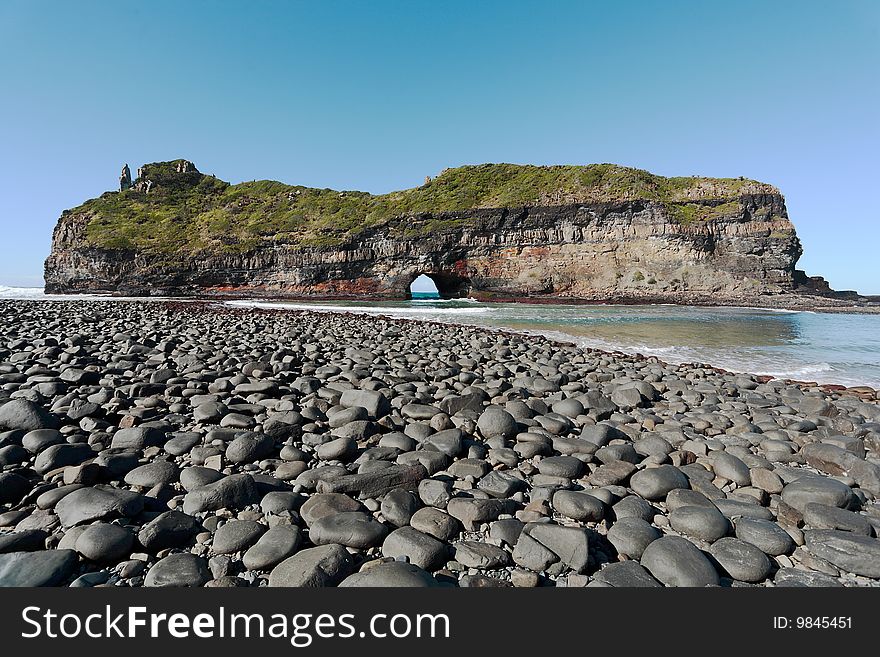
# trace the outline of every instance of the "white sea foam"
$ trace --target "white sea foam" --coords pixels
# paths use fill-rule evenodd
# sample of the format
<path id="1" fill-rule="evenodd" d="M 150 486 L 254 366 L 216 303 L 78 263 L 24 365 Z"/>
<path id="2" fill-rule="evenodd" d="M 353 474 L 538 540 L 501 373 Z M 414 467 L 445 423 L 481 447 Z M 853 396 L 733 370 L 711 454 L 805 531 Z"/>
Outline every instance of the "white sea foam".
<path id="1" fill-rule="evenodd" d="M 379 314 L 391 316 L 426 315 L 469 315 L 490 313 L 490 308 L 445 308 L 441 310 L 433 308 L 417 308 L 402 306 L 366 306 L 344 305 L 328 305 L 305 303 L 277 302 L 267 302 L 251 300 L 236 300 L 224 302 L 230 306 L 259 308 L 270 309 L 280 309 L 325 312 L 373 314 Z"/>
<path id="2" fill-rule="evenodd" d="M 9 299 L 39 299 L 48 296 L 44 293 L 44 289 L 40 287 L 21 287 L 0 285 L 0 298 Z"/>

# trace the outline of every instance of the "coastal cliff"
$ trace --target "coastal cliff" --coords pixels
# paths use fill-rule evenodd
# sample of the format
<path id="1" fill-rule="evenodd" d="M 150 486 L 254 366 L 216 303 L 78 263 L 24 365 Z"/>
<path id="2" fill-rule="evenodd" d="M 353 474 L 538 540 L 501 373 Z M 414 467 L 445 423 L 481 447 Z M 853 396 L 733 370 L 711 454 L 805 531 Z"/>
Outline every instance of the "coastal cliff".
<path id="1" fill-rule="evenodd" d="M 794 268 L 802 250 L 779 190 L 753 180 L 692 177 L 668 178 L 616 165 L 561 166 L 479 165 L 447 170 L 418 188 L 382 195 L 308 188 L 263 180 L 232 185 L 200 172 L 185 159 L 142 166 L 136 179 L 121 192 L 108 192 L 62 214 L 55 229 L 45 274 L 47 292 L 64 293 L 106 291 L 130 295 L 220 295 L 319 298 L 408 299 L 410 283 L 421 273 L 433 278 L 443 298 L 471 296 L 482 300 L 639 301 L 682 303 L 753 303 L 793 293 L 810 281 Z"/>

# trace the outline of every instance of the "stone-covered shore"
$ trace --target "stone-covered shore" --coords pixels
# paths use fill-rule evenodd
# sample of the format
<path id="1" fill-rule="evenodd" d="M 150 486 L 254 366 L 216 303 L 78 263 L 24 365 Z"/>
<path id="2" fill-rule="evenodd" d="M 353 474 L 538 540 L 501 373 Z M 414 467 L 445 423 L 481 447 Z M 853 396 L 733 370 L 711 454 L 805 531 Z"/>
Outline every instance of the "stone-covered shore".
<path id="1" fill-rule="evenodd" d="M 704 365 L 673 366 L 648 358 L 603 353 L 536 337 L 359 315 L 230 309 L 204 303 L 89 301 L 0 301 L 0 586 L 181 586 L 855 586 L 880 584 L 880 406 L 871 391 L 840 391 L 723 372 Z"/>

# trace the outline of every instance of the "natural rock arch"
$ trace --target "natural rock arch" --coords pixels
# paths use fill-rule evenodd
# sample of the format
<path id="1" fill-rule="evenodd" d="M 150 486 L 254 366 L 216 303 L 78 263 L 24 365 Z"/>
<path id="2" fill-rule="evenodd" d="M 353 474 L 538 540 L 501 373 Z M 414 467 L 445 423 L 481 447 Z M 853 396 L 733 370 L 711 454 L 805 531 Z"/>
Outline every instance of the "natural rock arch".
<path id="1" fill-rule="evenodd" d="M 472 288 L 471 281 L 466 277 L 456 272 L 440 271 L 431 271 L 417 270 L 406 275 L 403 279 L 405 283 L 402 287 L 400 297 L 407 299 L 412 299 L 411 288 L 412 284 L 419 276 L 424 275 L 433 281 L 441 299 L 468 298 Z"/>

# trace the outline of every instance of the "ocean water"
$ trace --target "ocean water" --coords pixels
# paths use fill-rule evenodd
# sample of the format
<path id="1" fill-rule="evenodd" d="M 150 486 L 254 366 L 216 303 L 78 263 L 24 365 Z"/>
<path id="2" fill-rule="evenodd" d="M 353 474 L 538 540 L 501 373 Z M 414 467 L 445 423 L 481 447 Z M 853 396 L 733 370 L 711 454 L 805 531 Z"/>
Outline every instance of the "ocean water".
<path id="1" fill-rule="evenodd" d="M 264 300 L 239 300 L 225 302 L 236 307 L 262 307 L 333 312 L 351 312 L 439 322 L 455 323 L 541 334 L 587 347 L 654 356 L 671 363 L 706 363 L 733 371 L 844 385 L 866 385 L 880 389 L 880 315 L 847 313 L 836 314 L 725 307 L 712 308 L 668 305 L 625 306 L 610 305 L 488 304 L 469 299 L 443 301 L 427 293 L 416 293 L 412 301 L 390 302 L 276 302 Z M 39 299 L 70 299 L 68 295 L 44 295 L 41 289 L 0 287 L 0 298 Z M 75 298 L 95 298 L 85 294 Z"/>

